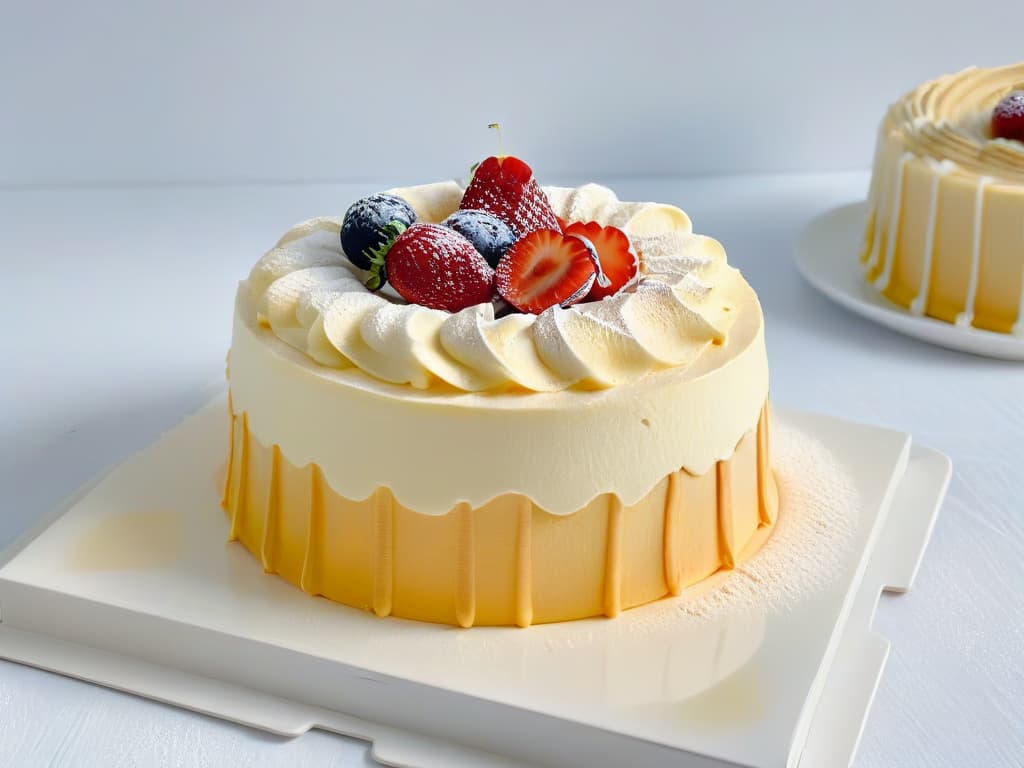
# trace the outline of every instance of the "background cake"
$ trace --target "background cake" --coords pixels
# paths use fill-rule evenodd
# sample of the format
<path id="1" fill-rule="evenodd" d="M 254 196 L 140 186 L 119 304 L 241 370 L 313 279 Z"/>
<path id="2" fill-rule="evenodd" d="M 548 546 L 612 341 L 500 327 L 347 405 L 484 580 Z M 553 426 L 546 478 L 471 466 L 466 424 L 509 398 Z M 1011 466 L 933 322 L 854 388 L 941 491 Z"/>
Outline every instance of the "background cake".
<path id="1" fill-rule="evenodd" d="M 512 158 L 488 158 L 465 190 L 453 181 L 402 189 L 355 204 L 344 220 L 320 217 L 295 226 L 260 260 L 238 290 L 230 362 L 232 445 L 224 502 L 236 537 L 272 571 L 312 594 L 386 615 L 453 624 L 521 625 L 607 615 L 678 592 L 753 553 L 775 519 L 778 499 L 769 467 L 767 417 L 768 378 L 762 316 L 756 297 L 715 240 L 692 233 L 688 216 L 671 205 L 621 202 L 603 186 L 539 189 L 527 165 Z M 513 237 L 492 225 L 485 243 L 464 223 L 460 205 L 504 220 Z M 371 219 L 382 237 L 352 254 L 356 221 Z M 458 226 L 476 240 L 474 250 L 442 231 Z"/>
<path id="2" fill-rule="evenodd" d="M 972 68 L 922 84 L 892 105 L 884 118 L 879 133 L 868 202 L 868 216 L 861 258 L 869 281 L 888 298 L 914 312 L 961 325 L 1007 333 L 1024 334 L 1024 92 L 1024 67 L 1024 63 L 989 69 Z"/>

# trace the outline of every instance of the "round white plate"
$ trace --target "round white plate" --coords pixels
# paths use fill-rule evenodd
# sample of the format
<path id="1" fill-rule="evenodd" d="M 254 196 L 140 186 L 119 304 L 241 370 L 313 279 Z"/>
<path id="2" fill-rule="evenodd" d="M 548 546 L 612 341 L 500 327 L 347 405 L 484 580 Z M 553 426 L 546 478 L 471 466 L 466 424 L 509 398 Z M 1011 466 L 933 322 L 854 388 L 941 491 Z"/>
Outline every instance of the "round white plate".
<path id="1" fill-rule="evenodd" d="M 820 215 L 810 222 L 797 244 L 796 264 L 802 274 L 812 285 L 841 306 L 896 331 L 943 347 L 1001 359 L 1024 360 L 1024 338 L 970 327 L 965 328 L 928 317 L 916 315 L 887 299 L 867 283 L 857 254 L 863 232 L 866 204 L 862 202 L 839 207 Z"/>

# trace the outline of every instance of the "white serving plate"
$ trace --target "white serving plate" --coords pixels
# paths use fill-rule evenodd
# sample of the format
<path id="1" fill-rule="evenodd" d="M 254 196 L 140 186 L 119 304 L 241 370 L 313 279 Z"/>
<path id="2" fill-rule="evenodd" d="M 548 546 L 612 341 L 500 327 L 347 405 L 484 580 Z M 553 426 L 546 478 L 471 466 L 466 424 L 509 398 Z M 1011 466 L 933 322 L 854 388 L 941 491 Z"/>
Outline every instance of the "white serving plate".
<path id="1" fill-rule="evenodd" d="M 820 215 L 808 224 L 797 245 L 796 263 L 801 273 L 812 285 L 841 306 L 896 331 L 943 347 L 989 357 L 1011 360 L 1024 360 L 1024 337 L 994 332 L 972 327 L 961 327 L 932 318 L 915 314 L 889 300 L 867 283 L 858 256 L 866 213 L 866 202 L 844 205 Z"/>
<path id="2" fill-rule="evenodd" d="M 227 451 L 225 401 L 221 397 L 102 479 L 0 560 L 0 656 L 280 734 L 297 735 L 316 727 L 374 741 L 373 756 L 386 764 L 424 768 L 523 765 L 595 766 L 773 767 L 832 768 L 850 763 L 887 654 L 889 643 L 869 630 L 879 592 L 910 588 L 950 476 L 949 460 L 900 433 L 809 414 L 779 412 L 774 429 L 798 429 L 822 441 L 849 473 L 862 501 L 853 553 L 830 586 L 785 613 L 746 612 L 697 624 L 655 620 L 673 605 L 667 600 L 629 611 L 614 621 L 599 619 L 528 628 L 457 628 L 387 619 L 307 596 L 263 570 L 239 544 L 226 544 L 228 523 L 220 508 L 217 481 Z"/>

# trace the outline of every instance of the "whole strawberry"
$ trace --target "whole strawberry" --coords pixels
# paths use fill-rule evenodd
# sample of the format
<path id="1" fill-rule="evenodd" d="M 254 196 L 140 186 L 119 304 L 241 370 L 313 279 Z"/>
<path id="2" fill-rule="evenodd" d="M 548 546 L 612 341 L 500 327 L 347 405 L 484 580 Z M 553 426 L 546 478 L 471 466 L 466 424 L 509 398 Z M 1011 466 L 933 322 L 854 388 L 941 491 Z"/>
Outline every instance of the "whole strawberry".
<path id="1" fill-rule="evenodd" d="M 477 168 L 460 204 L 460 209 L 474 209 L 489 212 L 505 222 L 513 231 L 517 237 L 522 237 L 538 229 L 549 229 L 560 231 L 558 220 L 549 201 L 537 182 L 529 165 L 516 157 L 508 156 L 501 157 L 493 156 L 485 159 Z"/>
<path id="2" fill-rule="evenodd" d="M 395 239 L 385 257 L 387 279 L 398 293 L 407 301 L 427 307 L 455 312 L 470 306 L 490 301 L 494 293 L 494 271 L 469 240 L 453 230 L 436 224 L 413 224 Z"/>
<path id="3" fill-rule="evenodd" d="M 994 109 L 991 121 L 991 129 L 993 137 L 1015 140 L 1024 142 L 1024 90 L 1015 90 L 1000 101 Z"/>

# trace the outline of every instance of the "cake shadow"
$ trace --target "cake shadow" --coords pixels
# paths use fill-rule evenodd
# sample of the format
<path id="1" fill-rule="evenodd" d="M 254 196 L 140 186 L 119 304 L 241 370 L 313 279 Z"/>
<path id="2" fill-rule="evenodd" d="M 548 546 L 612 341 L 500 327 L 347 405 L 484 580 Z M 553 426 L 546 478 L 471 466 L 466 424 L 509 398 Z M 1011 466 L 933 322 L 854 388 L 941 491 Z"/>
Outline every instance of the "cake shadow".
<path id="1" fill-rule="evenodd" d="M 802 332 L 833 343 L 846 345 L 880 358 L 897 359 L 930 366 L 972 366 L 982 370 L 1020 369 L 1019 361 L 999 359 L 948 348 L 927 342 L 886 328 L 843 307 L 837 305 L 805 282 L 794 269 L 793 279 L 800 283 L 797 301 L 780 302 L 779 313 L 772 312 L 772 322 L 788 322 L 801 327 Z"/>
<path id="2" fill-rule="evenodd" d="M 0 486 L 5 489 L 5 507 L 0 519 L 0 554 L 16 542 L 86 484 L 127 457 L 153 443 L 163 434 L 225 389 L 219 382 L 200 386 L 187 382 L 169 382 L 156 394 L 151 387 L 122 386 L 105 393 L 101 404 L 70 398 L 59 404 L 42 424 L 35 421 L 0 433 Z"/>

